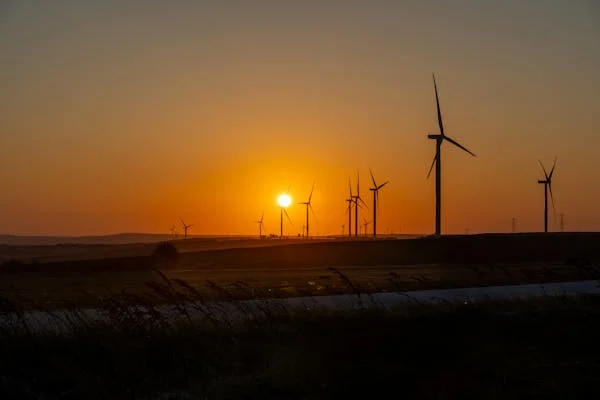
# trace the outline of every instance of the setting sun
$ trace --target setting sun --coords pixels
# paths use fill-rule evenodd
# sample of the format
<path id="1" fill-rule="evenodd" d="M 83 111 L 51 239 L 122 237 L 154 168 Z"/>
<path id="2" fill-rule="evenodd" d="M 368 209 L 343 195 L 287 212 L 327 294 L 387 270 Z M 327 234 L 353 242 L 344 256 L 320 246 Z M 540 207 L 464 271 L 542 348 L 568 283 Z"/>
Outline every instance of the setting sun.
<path id="1" fill-rule="evenodd" d="M 291 203 L 291 197 L 287 194 L 283 193 L 285 194 L 280 194 L 277 200 L 277 202 L 280 207 L 287 208 Z"/>

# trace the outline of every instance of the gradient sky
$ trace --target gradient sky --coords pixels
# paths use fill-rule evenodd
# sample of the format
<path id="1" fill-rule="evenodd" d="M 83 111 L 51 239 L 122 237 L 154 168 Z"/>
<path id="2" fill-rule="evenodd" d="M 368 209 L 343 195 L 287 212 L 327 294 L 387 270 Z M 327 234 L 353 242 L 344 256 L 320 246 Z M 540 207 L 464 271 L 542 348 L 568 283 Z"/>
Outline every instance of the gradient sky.
<path id="1" fill-rule="evenodd" d="M 520 231 L 543 229 L 543 188 L 535 182 L 543 176 L 536 160 L 549 164 L 558 156 L 554 185 L 557 219 L 549 224 L 558 230 L 559 213 L 564 213 L 567 230 L 600 230 L 600 99 L 600 7 L 595 0 L 316 1 L 68 1 L 0 0 L 0 5 L 0 233 L 76 235 L 127 232 L 167 232 L 179 215 L 194 225 L 195 234 L 254 234 L 258 227 L 252 223 L 264 211 L 267 232 L 278 232 L 277 194 L 289 188 L 295 202 L 304 201 L 315 179 L 313 233 L 341 233 L 349 177 L 361 173 L 361 191 L 369 206 L 368 167 L 372 168 L 378 179 L 392 181 L 381 193 L 380 232 L 432 232 L 434 227 L 434 180 L 425 180 L 435 146 L 425 135 L 438 131 L 431 73 L 436 73 L 447 134 L 477 153 L 477 159 L 448 146 L 444 147 L 444 232 L 509 232 L 513 215 Z M 289 211 L 294 225 L 285 225 L 288 235 L 302 230 L 304 209 L 296 204 Z"/>

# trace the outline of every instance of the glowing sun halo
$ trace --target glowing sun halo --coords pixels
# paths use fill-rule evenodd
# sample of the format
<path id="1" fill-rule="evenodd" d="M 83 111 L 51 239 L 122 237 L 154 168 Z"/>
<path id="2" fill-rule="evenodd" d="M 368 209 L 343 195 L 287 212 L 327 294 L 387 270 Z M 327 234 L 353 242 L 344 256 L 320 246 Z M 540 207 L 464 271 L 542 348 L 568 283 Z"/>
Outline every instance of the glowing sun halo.
<path id="1" fill-rule="evenodd" d="M 277 202 L 279 206 L 284 208 L 288 207 L 291 203 L 291 197 L 287 194 L 280 194 L 277 199 Z"/>

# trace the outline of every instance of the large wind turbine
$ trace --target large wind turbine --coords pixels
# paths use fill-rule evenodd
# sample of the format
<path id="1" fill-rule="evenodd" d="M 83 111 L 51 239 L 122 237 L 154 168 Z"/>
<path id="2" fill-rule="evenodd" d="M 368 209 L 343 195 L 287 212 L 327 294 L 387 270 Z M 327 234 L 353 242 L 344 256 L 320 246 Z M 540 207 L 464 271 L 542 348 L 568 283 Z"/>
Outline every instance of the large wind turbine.
<path id="1" fill-rule="evenodd" d="M 369 170 L 373 183 L 373 187 L 368 189 L 373 191 L 373 237 L 376 237 L 377 229 L 376 231 L 377 219 L 377 210 L 379 194 L 379 190 L 389 183 L 389 181 L 384 182 L 383 184 L 377 185 L 376 181 L 370 168 Z"/>
<path id="2" fill-rule="evenodd" d="M 315 184 L 314 181 L 307 201 L 299 203 L 299 204 L 307 206 L 306 207 L 306 223 L 305 227 L 306 231 L 306 238 L 310 237 L 309 236 L 309 210 L 314 213 L 313 209 L 312 208 L 311 202 Z"/>
<path id="3" fill-rule="evenodd" d="M 436 168 L 436 218 L 435 235 L 440 237 L 441 233 L 441 146 L 444 141 L 447 141 L 473 156 L 476 155 L 451 138 L 445 135 L 440 107 L 435 75 L 433 75 L 434 86 L 436 99 L 437 113 L 440 132 L 439 134 L 429 134 L 428 138 L 436 141 L 436 153 L 427 176 L 428 179 L 435 164 Z"/>
<path id="4" fill-rule="evenodd" d="M 544 232 L 548 232 L 548 191 L 549 189 L 553 208 L 554 210 L 554 204 L 552 190 L 552 179 L 553 175 L 556 165 L 557 158 L 555 157 L 554 163 L 551 169 L 549 175 L 540 160 L 539 163 L 543 170 L 545 178 L 544 180 L 538 180 L 538 184 L 544 184 Z"/>
<path id="5" fill-rule="evenodd" d="M 263 231 L 264 226 L 263 222 L 264 216 L 264 211 L 263 211 L 259 220 L 253 221 L 259 225 L 259 239 L 262 239 L 263 237 L 262 231 Z"/>
<path id="6" fill-rule="evenodd" d="M 362 198 L 360 196 L 360 184 L 359 173 L 357 173 L 357 194 L 353 197 L 355 205 L 355 236 L 358 237 L 359 233 L 359 215 L 358 210 L 360 206 L 359 203 L 359 200 L 361 203 L 366 205 Z"/>
<path id="7" fill-rule="evenodd" d="M 187 235 L 188 229 L 192 227 L 193 225 L 194 224 L 186 225 L 184 221 L 180 218 L 180 220 L 182 224 L 184 231 L 184 239 L 187 239 Z"/>

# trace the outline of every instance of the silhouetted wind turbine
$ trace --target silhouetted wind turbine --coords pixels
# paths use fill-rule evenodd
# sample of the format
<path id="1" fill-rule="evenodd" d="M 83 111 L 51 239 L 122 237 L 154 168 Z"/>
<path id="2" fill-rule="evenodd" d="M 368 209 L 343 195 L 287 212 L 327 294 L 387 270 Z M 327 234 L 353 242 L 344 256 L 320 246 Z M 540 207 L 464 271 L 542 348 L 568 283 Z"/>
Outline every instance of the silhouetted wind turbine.
<path id="1" fill-rule="evenodd" d="M 554 211 L 554 204 L 552 190 L 552 180 L 553 174 L 555 170 L 557 158 L 555 157 L 554 163 L 551 169 L 549 175 L 540 160 L 539 163 L 543 170 L 545 178 L 544 180 L 538 180 L 538 184 L 544 184 L 544 232 L 548 232 L 548 190 L 550 191 L 550 195 L 552 203 L 553 209 Z"/>
<path id="2" fill-rule="evenodd" d="M 360 186 L 359 173 L 357 173 L 357 193 L 354 197 L 355 209 L 355 236 L 358 237 L 359 215 L 358 211 L 360 204 L 359 206 L 359 201 L 366 206 L 366 204 L 360 196 Z"/>
<path id="3" fill-rule="evenodd" d="M 314 181 L 307 201 L 306 202 L 302 202 L 298 203 L 306 206 L 306 223 L 305 227 L 306 231 L 306 238 L 310 237 L 309 236 L 309 209 L 313 214 L 314 216 L 314 211 L 311 204 L 312 197 L 314 189 L 315 184 Z"/>
<path id="4" fill-rule="evenodd" d="M 377 221 L 377 210 L 379 194 L 379 190 L 389 183 L 389 181 L 384 182 L 383 184 L 377 185 L 376 181 L 370 168 L 369 170 L 373 183 L 373 187 L 368 189 L 372 191 L 373 191 L 373 237 L 376 237 L 376 233 L 377 231 L 376 227 Z"/>
<path id="5" fill-rule="evenodd" d="M 280 206 L 280 239 L 283 238 L 283 218 L 284 214 L 290 223 L 293 225 L 291 220 L 287 212 L 286 208 L 290 206 L 292 200 L 289 194 L 285 193 L 279 196 L 277 201 L 279 206 Z M 289 189 L 288 187 L 288 191 L 289 193 Z"/>
<path id="6" fill-rule="evenodd" d="M 259 224 L 259 239 L 262 239 L 263 237 L 262 231 L 264 227 L 263 221 L 264 217 L 264 211 L 263 211 L 259 220 L 253 221 L 258 224 Z"/>
<path id="7" fill-rule="evenodd" d="M 175 225 L 174 225 L 170 228 L 171 235 L 174 239 L 175 235 Z"/>
<path id="8" fill-rule="evenodd" d="M 369 235 L 368 234 L 367 230 L 368 226 L 371 222 L 366 220 L 367 219 L 363 217 L 363 221 L 364 231 L 365 236 Z"/>
<path id="9" fill-rule="evenodd" d="M 353 236 L 352 235 L 352 204 L 354 201 L 354 197 L 352 193 L 351 184 L 351 182 L 349 178 L 349 198 L 345 201 L 349 203 L 348 204 L 347 210 L 348 214 L 348 229 L 349 237 Z"/>
<path id="10" fill-rule="evenodd" d="M 188 229 L 192 227 L 193 225 L 194 224 L 186 225 L 184 221 L 180 218 L 180 220 L 182 224 L 184 231 L 184 239 L 187 239 L 187 235 Z"/>
<path id="11" fill-rule="evenodd" d="M 437 112 L 440 134 L 429 134 L 428 138 L 436 141 L 436 153 L 427 176 L 428 179 L 435 164 L 436 168 L 436 220 L 435 235 L 440 237 L 441 233 L 441 146 L 444 141 L 447 141 L 475 157 L 475 154 L 451 138 L 445 135 L 440 107 L 435 75 L 433 75 L 434 87 L 436 99 Z"/>

